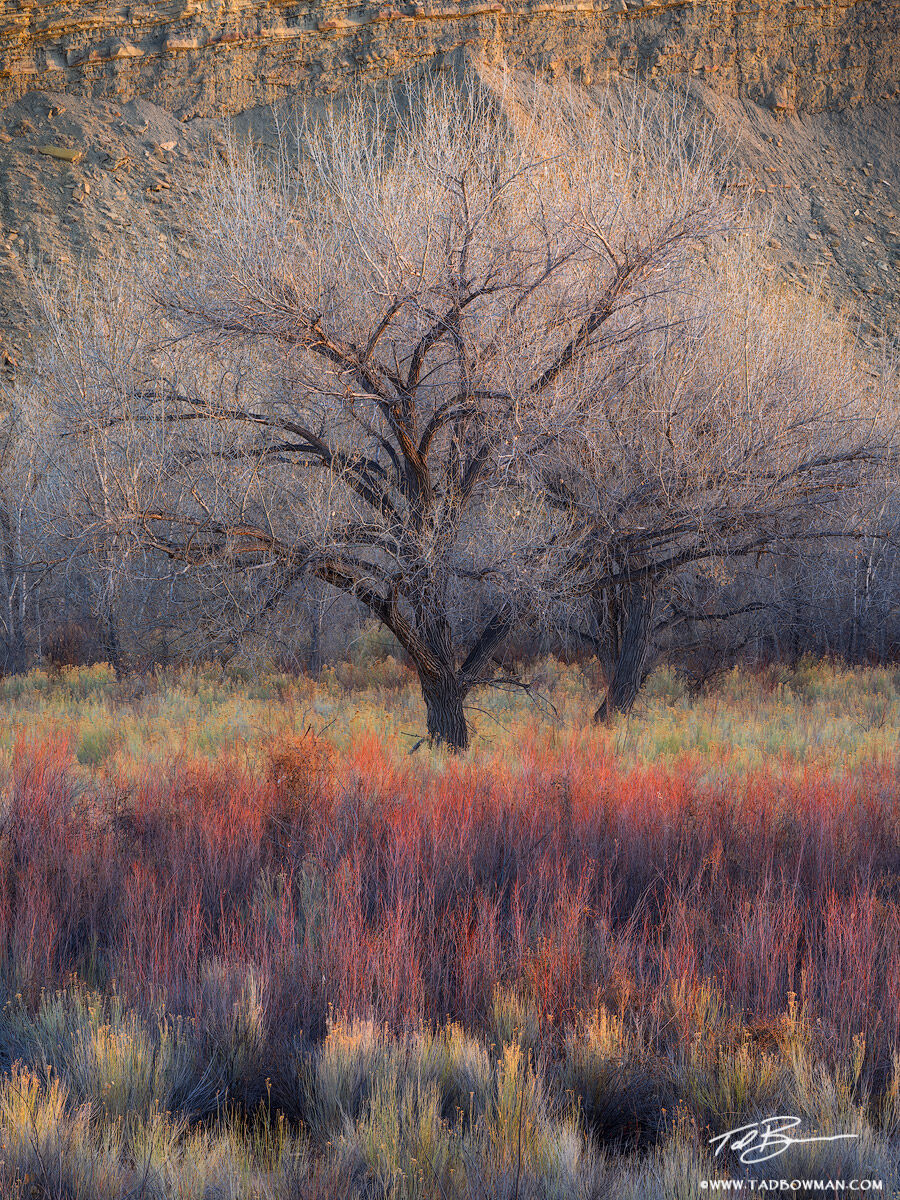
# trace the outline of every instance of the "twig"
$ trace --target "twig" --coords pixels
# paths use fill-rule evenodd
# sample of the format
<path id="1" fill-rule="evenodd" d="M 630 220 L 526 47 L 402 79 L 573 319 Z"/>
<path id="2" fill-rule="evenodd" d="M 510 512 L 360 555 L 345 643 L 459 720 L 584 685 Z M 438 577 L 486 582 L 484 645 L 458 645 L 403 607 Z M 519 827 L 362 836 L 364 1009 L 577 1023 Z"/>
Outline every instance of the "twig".
<path id="1" fill-rule="evenodd" d="M 513 1197 L 513 1200 L 518 1200 L 521 1174 L 522 1152 L 522 1130 L 524 1107 L 524 1075 L 522 1081 L 522 1090 L 520 1098 L 518 1126 L 517 1164 L 515 1185 Z"/>

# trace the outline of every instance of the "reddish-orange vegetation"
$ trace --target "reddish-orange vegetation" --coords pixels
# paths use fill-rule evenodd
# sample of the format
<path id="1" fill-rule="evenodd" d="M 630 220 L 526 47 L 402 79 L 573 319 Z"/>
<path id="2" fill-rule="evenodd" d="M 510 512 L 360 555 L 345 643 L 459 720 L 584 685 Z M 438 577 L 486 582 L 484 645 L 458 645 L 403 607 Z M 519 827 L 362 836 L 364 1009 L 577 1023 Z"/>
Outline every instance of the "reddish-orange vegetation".
<path id="1" fill-rule="evenodd" d="M 517 988 L 535 1014 L 548 1044 L 576 1012 L 601 1004 L 638 1022 L 661 1046 L 696 1032 L 696 995 L 705 986 L 762 1036 L 795 996 L 802 1014 L 837 1046 L 863 1033 L 870 1066 L 883 1065 L 898 1042 L 900 1018 L 900 783 L 889 768 L 847 774 L 760 772 L 742 779 L 705 777 L 698 766 L 622 769 L 611 757 L 535 754 L 513 766 L 448 763 L 440 769 L 391 761 L 375 739 L 364 741 L 337 762 L 311 739 L 275 747 L 268 770 L 251 776 L 235 762 L 179 763 L 133 784 L 107 777 L 86 783 L 65 740 L 20 743 L 14 756 L 2 833 L 0 928 L 7 981 L 28 996 L 77 976 L 134 1002 L 159 1005 L 205 1019 L 204 963 L 240 979 L 251 966 L 262 989 L 268 1034 L 274 1041 L 321 1032 L 329 1012 L 373 1017 L 392 1026 L 455 1017 L 476 1028 L 488 1020 L 496 984 Z"/>

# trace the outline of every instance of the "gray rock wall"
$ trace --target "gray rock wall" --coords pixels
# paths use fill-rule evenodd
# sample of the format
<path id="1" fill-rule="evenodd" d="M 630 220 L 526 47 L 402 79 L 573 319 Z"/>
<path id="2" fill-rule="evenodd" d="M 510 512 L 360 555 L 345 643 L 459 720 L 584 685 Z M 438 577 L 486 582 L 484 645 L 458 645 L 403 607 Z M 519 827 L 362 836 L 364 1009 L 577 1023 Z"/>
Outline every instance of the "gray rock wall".
<path id="1" fill-rule="evenodd" d="M 725 95 L 743 96 L 776 111 L 818 111 L 892 100 L 900 96 L 900 2 L 896 0 L 469 0 L 418 0 L 352 5 L 335 0 L 304 4 L 273 0 L 139 0 L 135 3 L 0 0 L 0 104 L 37 89 L 122 100 L 144 97 L 182 116 L 211 116 L 238 112 L 295 90 L 327 93 L 360 71 L 381 78 L 429 59 L 471 47 L 489 59 L 573 74 L 587 83 L 638 71 L 656 77 L 690 73 Z"/>

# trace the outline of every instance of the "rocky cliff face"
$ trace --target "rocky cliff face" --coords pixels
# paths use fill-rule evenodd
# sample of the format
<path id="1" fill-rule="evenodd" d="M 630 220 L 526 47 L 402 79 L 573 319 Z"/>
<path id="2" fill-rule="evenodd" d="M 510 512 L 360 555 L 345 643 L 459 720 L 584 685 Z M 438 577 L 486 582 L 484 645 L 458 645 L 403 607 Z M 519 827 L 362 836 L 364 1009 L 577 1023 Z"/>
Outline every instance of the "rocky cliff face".
<path id="1" fill-rule="evenodd" d="M 817 111 L 885 101 L 900 97 L 900 4 L 893 0 L 420 0 L 349 3 L 345 0 L 317 0 L 302 5 L 285 0 L 140 0 L 130 3 L 59 0 L 0 0 L 0 104 L 36 89 L 121 100 L 147 98 L 182 116 L 210 116 L 238 112 L 295 90 L 330 91 L 360 71 L 375 76 L 387 76 L 426 60 L 472 46 L 489 59 L 553 71 L 567 71 L 589 83 L 638 71 L 657 77 L 689 73 L 725 95 L 742 96 L 775 111 Z"/>
<path id="2" fill-rule="evenodd" d="M 294 94 L 335 92 L 359 74 L 373 79 L 464 56 L 570 74 L 588 85 L 637 71 L 658 79 L 688 74 L 700 80 L 693 92 L 721 124 L 733 146 L 735 166 L 771 226 L 769 268 L 788 287 L 824 287 L 867 337 L 893 337 L 900 324 L 900 55 L 900 0 L 469 0 L 349 5 L 333 0 L 302 5 L 281 0 L 85 0 L 0 0 L 0 375 L 27 355 L 33 323 L 27 306 L 32 268 L 43 262 L 63 272 L 120 254 L 132 230 L 174 241 L 179 253 L 190 254 L 190 200 L 209 159 L 222 146 L 223 117 L 240 115 L 234 128 L 264 142 L 272 135 L 269 103 Z"/>

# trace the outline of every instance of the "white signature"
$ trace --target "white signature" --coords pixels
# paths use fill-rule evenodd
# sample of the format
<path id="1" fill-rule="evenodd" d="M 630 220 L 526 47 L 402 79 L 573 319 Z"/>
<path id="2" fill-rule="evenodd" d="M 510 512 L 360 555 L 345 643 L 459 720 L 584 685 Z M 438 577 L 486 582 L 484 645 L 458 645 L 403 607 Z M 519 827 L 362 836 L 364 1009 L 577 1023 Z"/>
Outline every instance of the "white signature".
<path id="1" fill-rule="evenodd" d="M 727 1148 L 739 1152 L 739 1162 L 746 1165 L 763 1162 L 781 1155 L 792 1145 L 805 1143 L 826 1142 L 858 1138 L 858 1134 L 793 1138 L 785 1131 L 795 1129 L 802 1123 L 800 1117 L 784 1116 L 774 1116 L 755 1123 L 745 1125 L 709 1139 L 710 1144 L 716 1144 L 715 1157 Z"/>

